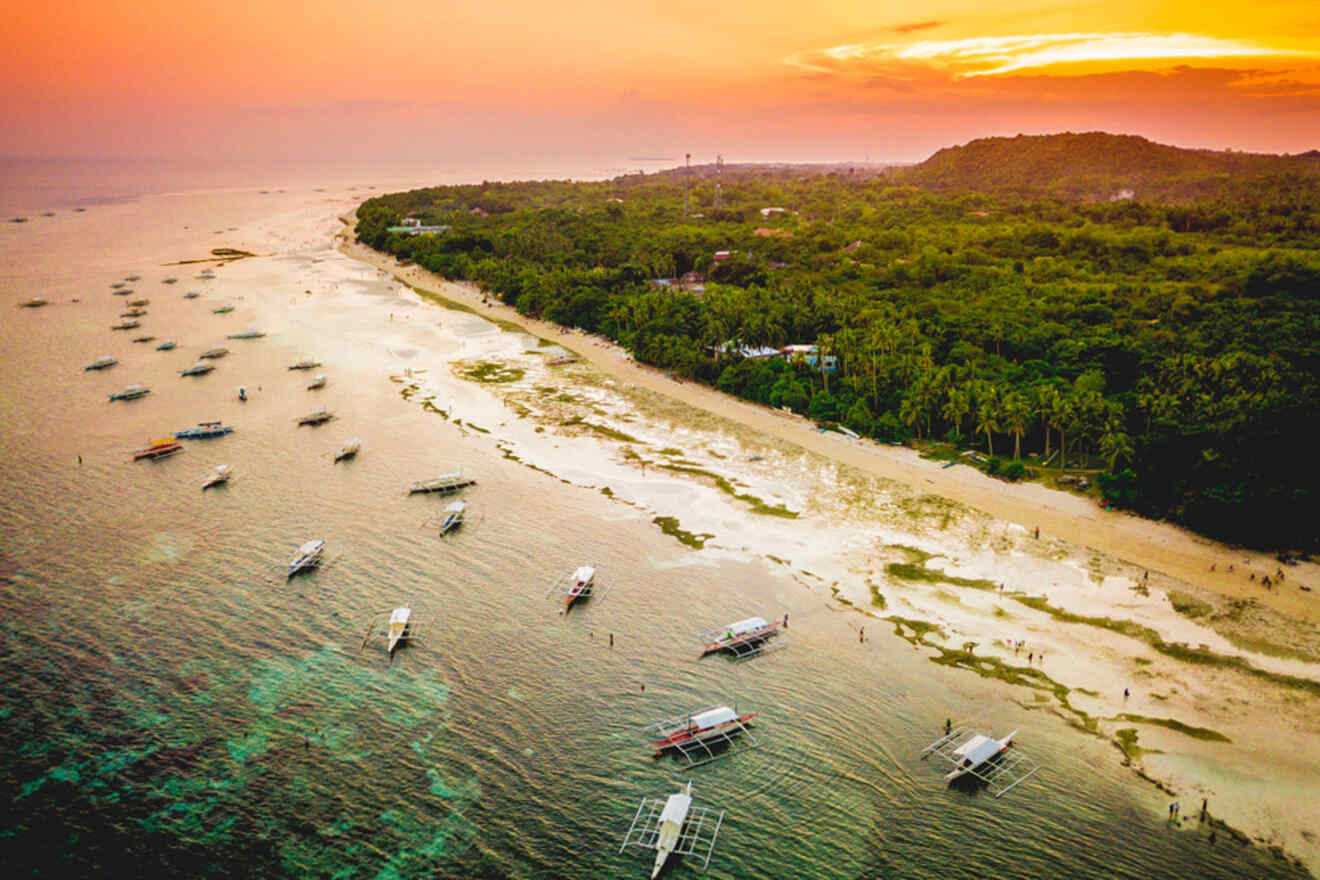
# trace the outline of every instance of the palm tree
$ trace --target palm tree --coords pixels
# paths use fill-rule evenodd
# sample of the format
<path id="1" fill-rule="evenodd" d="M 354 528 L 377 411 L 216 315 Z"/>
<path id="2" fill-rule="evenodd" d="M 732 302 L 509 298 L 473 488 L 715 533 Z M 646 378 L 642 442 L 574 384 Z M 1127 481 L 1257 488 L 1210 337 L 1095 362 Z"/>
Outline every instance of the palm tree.
<path id="1" fill-rule="evenodd" d="M 1045 445 L 1042 460 L 1048 460 L 1050 455 L 1051 423 L 1051 415 L 1058 393 L 1056 389 L 1048 385 L 1041 385 L 1036 387 L 1033 400 L 1034 414 L 1041 418 L 1045 436 Z"/>
<path id="2" fill-rule="evenodd" d="M 988 452 L 993 458 L 993 433 L 1001 430 L 998 423 L 1000 404 L 991 388 L 991 393 L 984 394 L 979 403 L 976 419 L 977 423 L 976 432 L 985 434 L 987 438 Z"/>
<path id="3" fill-rule="evenodd" d="M 1122 423 L 1118 418 L 1112 417 L 1106 421 L 1104 432 L 1100 439 L 1100 445 L 1101 453 L 1107 457 L 1109 472 L 1114 473 L 1118 460 L 1130 461 L 1135 452 L 1131 437 L 1122 430 Z"/>
<path id="4" fill-rule="evenodd" d="M 1006 394 L 1002 401 L 1002 412 L 1005 426 L 1014 436 L 1014 459 L 1020 459 L 1020 447 L 1022 435 L 1027 428 L 1031 413 L 1031 407 L 1027 400 L 1021 393 L 1014 391 Z"/>
<path id="5" fill-rule="evenodd" d="M 1060 434 L 1060 467 L 1066 467 L 1066 435 L 1073 423 L 1075 412 L 1072 397 L 1058 394 L 1052 404 L 1050 414 L 1050 423 Z"/>
<path id="6" fill-rule="evenodd" d="M 968 387 L 949 387 L 946 396 L 946 401 L 942 411 L 943 415 L 954 423 L 955 429 L 960 436 L 962 419 L 967 416 L 972 409 L 971 393 Z"/>
<path id="7" fill-rule="evenodd" d="M 903 424 L 914 429 L 917 436 L 917 440 L 920 441 L 921 435 L 922 407 L 917 394 L 910 393 L 904 397 L 900 406 L 899 417 Z"/>

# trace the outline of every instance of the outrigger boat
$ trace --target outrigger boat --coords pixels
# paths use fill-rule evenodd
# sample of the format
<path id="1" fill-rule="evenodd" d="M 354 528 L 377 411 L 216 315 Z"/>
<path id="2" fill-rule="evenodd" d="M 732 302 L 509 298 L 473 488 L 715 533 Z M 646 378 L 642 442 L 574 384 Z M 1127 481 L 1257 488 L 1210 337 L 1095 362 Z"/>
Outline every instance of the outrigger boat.
<path id="1" fill-rule="evenodd" d="M 112 325 L 110 329 L 115 330 L 128 330 L 136 328 L 140 326 L 140 321 L 130 319 L 115 325 Z"/>
<path id="2" fill-rule="evenodd" d="M 302 571 L 315 566 L 319 563 L 325 544 L 325 540 L 313 540 L 305 543 L 298 549 L 297 554 L 289 566 L 287 577 L 291 578 Z"/>
<path id="3" fill-rule="evenodd" d="M 214 364 L 207 361 L 199 361 L 180 373 L 183 376 L 192 376 L 203 375 L 210 372 L 215 369 Z"/>
<path id="4" fill-rule="evenodd" d="M 781 622 L 777 620 L 771 624 L 761 617 L 753 617 L 729 624 L 725 627 L 707 634 L 707 641 L 701 646 L 701 656 L 726 650 L 738 655 L 750 653 L 766 640 L 780 634 Z"/>
<path id="5" fill-rule="evenodd" d="M 464 523 L 467 506 L 467 502 L 461 499 L 450 503 L 443 509 L 443 517 L 439 525 L 439 535 L 444 536 Z"/>
<path id="6" fill-rule="evenodd" d="M 155 340 L 154 335 L 145 335 L 143 336 L 137 337 L 132 340 L 133 343 L 148 343 Z"/>
<path id="7" fill-rule="evenodd" d="M 656 854 L 651 876 L 653 880 L 659 875 L 669 857 L 678 846 L 680 835 L 692 802 L 692 785 L 690 780 L 681 792 L 668 797 L 660 816 L 657 839 L 655 845 Z"/>
<path id="8" fill-rule="evenodd" d="M 324 374 L 316 374 L 306 387 L 307 390 L 316 390 L 324 387 L 326 383 L 326 378 Z"/>
<path id="9" fill-rule="evenodd" d="M 132 384 L 119 391 L 109 395 L 110 401 L 121 400 L 130 400 L 139 398 L 151 392 L 150 389 L 140 384 Z"/>
<path id="10" fill-rule="evenodd" d="M 212 310 L 213 314 L 225 314 L 233 311 L 235 306 L 229 305 L 222 305 Z"/>
<path id="11" fill-rule="evenodd" d="M 309 370 L 321 366 L 321 362 L 309 359 L 303 359 L 288 367 L 289 370 Z"/>
<path id="12" fill-rule="evenodd" d="M 629 846 L 655 851 L 651 876 L 653 880 L 660 874 L 671 855 L 694 856 L 704 867 L 708 866 L 726 812 L 693 805 L 693 786 L 689 781 L 679 792 L 666 798 L 644 798 L 639 806 L 620 847 L 620 853 Z"/>
<path id="13" fill-rule="evenodd" d="M 117 289 L 113 291 L 113 294 L 117 296 L 126 296 L 134 292 L 131 288 L 123 288 L 121 289 Z"/>
<path id="14" fill-rule="evenodd" d="M 204 491 L 212 487 L 227 483 L 232 475 L 232 466 L 227 464 L 216 465 L 205 477 L 201 489 Z"/>
<path id="15" fill-rule="evenodd" d="M 175 432 L 175 437 L 183 439 L 201 439 L 217 437 L 226 435 L 234 430 L 233 426 L 224 425 L 219 421 L 200 422 L 196 427 L 187 428 Z"/>
<path id="16" fill-rule="evenodd" d="M 134 274 L 133 275 L 125 276 L 125 282 L 135 282 L 140 280 L 141 276 Z"/>
<path id="17" fill-rule="evenodd" d="M 182 451 L 183 447 L 173 436 L 150 442 L 148 446 L 138 450 L 134 454 L 134 460 L 162 458 Z"/>
<path id="18" fill-rule="evenodd" d="M 945 776 L 946 781 L 952 782 L 965 774 L 973 773 L 986 762 L 1008 750 L 1017 731 L 1016 730 L 999 740 L 980 734 L 976 734 L 954 750 L 953 754 L 962 760 Z"/>
<path id="19" fill-rule="evenodd" d="M 323 408 L 297 419 L 298 426 L 307 425 L 318 425 L 326 422 L 334 418 L 333 414 Z"/>
<path id="20" fill-rule="evenodd" d="M 242 385 L 237 388 L 238 399 L 242 402 L 246 402 L 247 398 L 246 389 Z"/>
<path id="21" fill-rule="evenodd" d="M 953 766 L 943 777 L 951 785 L 968 778 L 985 786 L 997 798 L 1007 793 L 1035 774 L 1040 768 L 1032 759 L 1015 747 L 1013 742 L 1018 730 L 998 739 L 961 728 L 953 729 L 946 725 L 946 734 L 922 750 L 922 759 L 935 755 Z"/>
<path id="22" fill-rule="evenodd" d="M 360 449 L 361 441 L 357 438 L 352 438 L 341 447 L 333 453 L 333 459 L 335 463 L 355 456 Z"/>
<path id="23" fill-rule="evenodd" d="M 189 291 L 184 294 L 184 298 L 190 299 L 194 299 L 200 297 L 200 293 L 197 291 Z"/>
<path id="24" fill-rule="evenodd" d="M 162 283 L 169 285 L 177 283 L 178 279 L 177 277 L 171 277 L 173 276 L 163 279 Z"/>
<path id="25" fill-rule="evenodd" d="M 658 757 L 666 751 L 674 750 L 685 751 L 691 746 L 708 739 L 727 739 L 730 733 L 739 732 L 747 722 L 756 717 L 759 713 L 753 712 L 740 716 L 729 706 L 717 706 L 689 716 L 686 725 L 650 745 Z"/>
<path id="26" fill-rule="evenodd" d="M 176 346 L 176 342 L 173 339 L 167 340 L 156 346 L 156 350 L 161 351 L 166 351 L 174 349 Z"/>
<path id="27" fill-rule="evenodd" d="M 389 619 L 387 631 L 387 653 L 392 655 L 400 641 L 404 639 L 412 609 L 405 607 L 400 607 L 393 610 Z"/>
<path id="28" fill-rule="evenodd" d="M 25 308 L 38 308 L 47 305 L 49 301 L 41 297 L 31 298 L 20 303 L 19 306 Z"/>
<path id="29" fill-rule="evenodd" d="M 143 307 L 150 304 L 150 300 L 145 298 L 140 298 L 129 302 L 129 305 L 133 307 Z"/>
<path id="30" fill-rule="evenodd" d="M 226 338 L 233 339 L 251 339 L 265 337 L 265 333 L 256 329 L 247 329 L 237 333 L 229 334 Z"/>
<path id="31" fill-rule="evenodd" d="M 564 600 L 564 606 L 561 613 L 566 612 L 578 599 L 591 594 L 596 574 L 596 567 L 588 565 L 584 565 L 577 568 L 568 578 L 563 590 Z"/>
<path id="32" fill-rule="evenodd" d="M 103 356 L 96 359 L 85 366 L 85 371 L 100 370 L 110 367 L 118 363 L 117 359 L 111 356 Z"/>
<path id="33" fill-rule="evenodd" d="M 227 348 L 221 347 L 214 347 L 200 354 L 199 357 L 203 359 L 217 359 L 226 356 L 229 352 Z"/>
<path id="34" fill-rule="evenodd" d="M 474 485 L 476 481 L 470 478 L 464 477 L 461 472 L 455 472 L 443 475 L 433 479 L 416 482 L 409 487 L 409 494 L 428 493 L 438 492 L 442 493 L 455 491 L 459 489 Z"/>
<path id="35" fill-rule="evenodd" d="M 202 271 L 198 276 L 198 278 L 205 279 L 209 280 L 214 278 L 215 274 L 213 270 L 207 268 Z"/>
<path id="36" fill-rule="evenodd" d="M 126 286 L 126 282 L 122 281 L 111 282 L 110 286 L 112 290 L 117 290 L 122 288 Z"/>
<path id="37" fill-rule="evenodd" d="M 147 310 L 140 308 L 131 308 L 124 312 L 120 313 L 119 317 L 124 318 L 136 318 L 144 316 L 147 314 Z"/>

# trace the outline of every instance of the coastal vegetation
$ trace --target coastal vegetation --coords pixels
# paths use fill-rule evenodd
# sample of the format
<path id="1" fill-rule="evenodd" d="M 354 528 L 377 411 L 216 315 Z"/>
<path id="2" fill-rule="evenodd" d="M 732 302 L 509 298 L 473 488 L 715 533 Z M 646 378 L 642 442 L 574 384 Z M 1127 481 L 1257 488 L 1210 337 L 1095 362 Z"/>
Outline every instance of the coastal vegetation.
<path id="1" fill-rule="evenodd" d="M 358 209 L 358 240 L 450 278 L 472 281 L 519 312 L 607 336 L 641 362 L 732 394 L 889 442 L 944 442 L 972 454 L 986 472 L 1008 480 L 1069 470 L 1097 484 L 1105 503 L 1181 523 L 1221 539 L 1284 550 L 1320 550 L 1316 521 L 1320 472 L 1312 448 L 1320 397 L 1320 155 L 1283 157 L 1181 150 L 1134 138 L 1094 134 L 977 141 L 906 169 L 744 166 L 627 176 L 600 182 L 538 181 L 439 187 L 374 197 Z M 396 230 L 408 219 L 443 231 L 420 235 Z"/>

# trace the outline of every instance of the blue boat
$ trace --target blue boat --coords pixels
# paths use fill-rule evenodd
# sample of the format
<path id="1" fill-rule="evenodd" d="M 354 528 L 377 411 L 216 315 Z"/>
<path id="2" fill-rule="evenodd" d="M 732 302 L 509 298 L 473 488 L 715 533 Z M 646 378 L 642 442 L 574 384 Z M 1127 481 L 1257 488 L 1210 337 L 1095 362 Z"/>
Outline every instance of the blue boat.
<path id="1" fill-rule="evenodd" d="M 163 342 L 156 347 L 156 350 L 161 351 L 166 351 L 174 349 L 176 346 L 176 342 L 171 339 Z"/>
<path id="2" fill-rule="evenodd" d="M 175 432 L 174 436 L 178 439 L 199 439 L 223 436 L 233 431 L 233 426 L 223 425 L 218 421 L 200 423 L 195 427 L 183 429 Z"/>
<path id="3" fill-rule="evenodd" d="M 298 549 L 297 554 L 289 566 L 287 577 L 291 578 L 300 572 L 314 567 L 319 564 L 325 543 L 325 540 L 314 540 L 305 543 Z"/>

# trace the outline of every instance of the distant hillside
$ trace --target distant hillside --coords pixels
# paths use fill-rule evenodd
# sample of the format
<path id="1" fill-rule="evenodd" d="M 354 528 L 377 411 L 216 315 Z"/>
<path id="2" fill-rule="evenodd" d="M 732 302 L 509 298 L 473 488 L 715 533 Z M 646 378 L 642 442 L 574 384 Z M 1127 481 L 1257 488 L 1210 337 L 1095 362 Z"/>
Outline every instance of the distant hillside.
<path id="1" fill-rule="evenodd" d="M 894 172 L 896 180 L 940 192 L 974 192 L 1018 195 L 1029 198 L 1051 196 L 1076 201 L 1102 201 L 1127 197 L 1149 202 L 1271 201 L 1313 198 L 1320 190 L 1320 150 L 1292 156 L 1185 149 L 1155 143 L 1137 136 L 1093 133 L 977 139 L 963 146 L 944 148 L 919 165 Z"/>

